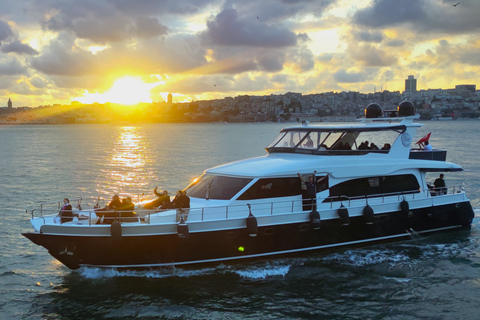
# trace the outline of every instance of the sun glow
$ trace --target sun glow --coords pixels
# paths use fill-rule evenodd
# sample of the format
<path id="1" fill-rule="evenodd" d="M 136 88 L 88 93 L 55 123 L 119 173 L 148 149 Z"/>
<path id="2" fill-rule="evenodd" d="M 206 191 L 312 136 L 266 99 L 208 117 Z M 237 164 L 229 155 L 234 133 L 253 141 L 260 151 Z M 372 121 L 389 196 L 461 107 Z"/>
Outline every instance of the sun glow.
<path id="1" fill-rule="evenodd" d="M 86 90 L 83 97 L 73 98 L 75 100 L 85 104 L 90 104 L 95 102 L 100 103 L 104 103 L 108 102 L 126 105 L 134 105 L 143 102 L 148 103 L 152 102 L 150 90 L 159 85 L 165 84 L 165 82 L 161 81 L 153 83 L 144 83 L 140 77 L 134 77 L 129 76 L 116 80 L 110 89 L 103 93 L 90 93 Z"/>

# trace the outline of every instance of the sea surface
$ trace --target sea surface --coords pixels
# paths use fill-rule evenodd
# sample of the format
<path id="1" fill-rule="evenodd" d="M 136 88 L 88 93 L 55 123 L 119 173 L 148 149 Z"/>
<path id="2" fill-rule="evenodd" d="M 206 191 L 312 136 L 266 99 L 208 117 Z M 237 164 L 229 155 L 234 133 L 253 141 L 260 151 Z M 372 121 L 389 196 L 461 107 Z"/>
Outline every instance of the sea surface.
<path id="1" fill-rule="evenodd" d="M 20 234 L 32 230 L 25 207 L 39 201 L 81 197 L 86 198 L 100 197 L 109 198 L 115 193 L 133 196 L 134 200 L 142 195 L 151 197 L 155 185 L 172 193 L 186 186 L 205 169 L 223 163 L 266 154 L 264 149 L 286 124 L 153 124 L 134 126 L 98 125 L 14 126 L 0 126 L 0 319 L 392 319 L 404 320 L 423 319 L 480 319 L 480 240 L 479 219 L 475 218 L 472 230 L 412 239 L 406 241 L 294 258 L 193 270 L 179 268 L 133 271 L 83 268 L 73 272 L 51 257 L 44 248 L 34 245 Z M 448 186 L 463 184 L 478 216 L 480 204 L 480 170 L 479 153 L 480 121 L 429 121 L 420 129 L 418 138 L 430 132 L 432 147 L 448 149 L 447 159 L 462 166 L 463 172 L 444 174 Z"/>

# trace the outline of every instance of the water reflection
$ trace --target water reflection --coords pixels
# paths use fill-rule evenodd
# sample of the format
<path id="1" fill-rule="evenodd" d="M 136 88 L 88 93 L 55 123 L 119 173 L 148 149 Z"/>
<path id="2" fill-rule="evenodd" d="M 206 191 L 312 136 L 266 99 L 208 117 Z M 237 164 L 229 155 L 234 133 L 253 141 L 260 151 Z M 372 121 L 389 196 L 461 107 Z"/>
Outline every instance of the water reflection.
<path id="1" fill-rule="evenodd" d="M 97 184 L 97 191 L 101 194 L 111 194 L 115 193 L 124 194 L 137 194 L 145 190 L 154 174 L 151 169 L 151 163 L 154 162 L 149 151 L 151 149 L 148 144 L 145 133 L 141 127 L 117 127 L 114 131 L 114 142 L 112 150 L 108 155 L 106 161 L 106 167 L 102 171 L 104 181 Z"/>

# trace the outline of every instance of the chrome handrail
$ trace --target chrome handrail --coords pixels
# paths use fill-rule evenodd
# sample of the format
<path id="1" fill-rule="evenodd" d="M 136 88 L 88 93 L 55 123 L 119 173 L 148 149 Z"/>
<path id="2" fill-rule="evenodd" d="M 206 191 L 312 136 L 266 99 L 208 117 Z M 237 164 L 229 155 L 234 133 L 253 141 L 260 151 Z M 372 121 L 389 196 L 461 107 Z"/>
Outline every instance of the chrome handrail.
<path id="1" fill-rule="evenodd" d="M 292 200 L 260 202 L 250 203 L 255 216 L 255 210 L 260 210 L 274 216 L 276 208 L 283 208 L 282 214 L 289 213 L 297 213 L 310 211 L 323 204 L 330 203 L 330 210 L 337 209 L 343 204 L 347 207 L 352 207 L 352 201 L 357 200 L 365 200 L 365 205 L 367 205 L 369 200 L 381 198 L 381 203 L 385 203 L 385 198 L 388 197 L 396 196 L 398 202 L 402 201 L 407 195 L 413 200 L 417 194 L 422 192 L 418 190 L 412 190 L 400 193 L 388 193 L 354 197 L 342 196 L 329 197 L 321 199 L 317 198 L 305 198 Z M 195 207 L 190 208 L 190 214 L 200 213 L 200 221 L 205 221 L 209 216 L 221 214 L 228 220 L 235 216 L 234 212 L 241 212 L 245 211 L 245 216 L 248 216 L 248 211 L 245 203 L 223 206 Z M 58 214 L 59 210 L 56 208 L 52 208 L 52 202 L 43 201 L 35 206 L 31 205 L 27 206 L 26 212 L 30 214 L 32 219 L 36 217 L 43 219 L 45 225 L 45 216 L 50 216 Z M 174 214 L 178 208 L 160 209 L 147 209 L 139 208 L 134 210 L 140 222 L 151 224 L 151 215 L 167 212 Z M 95 208 L 81 210 L 77 209 L 66 211 L 75 214 L 88 214 L 88 221 L 90 226 L 97 217 Z M 120 220 L 120 223 L 125 223 L 124 219 L 128 219 L 133 217 L 122 217 L 122 214 L 131 214 L 132 210 L 108 210 L 104 209 L 100 212 L 113 213 L 118 216 L 112 217 Z M 463 186 L 459 187 L 455 186 L 450 188 L 451 192 L 446 194 L 454 194 L 464 192 Z M 78 198 L 71 201 L 81 201 L 85 199 L 82 198 Z M 426 197 L 433 197 L 430 193 L 429 189 Z M 54 207 L 58 207 L 57 202 L 54 202 Z M 357 202 L 355 206 L 362 205 Z M 44 206 L 50 203 L 49 207 Z M 308 205 L 309 209 L 304 210 Z M 98 198 L 94 198 L 96 202 Z"/>

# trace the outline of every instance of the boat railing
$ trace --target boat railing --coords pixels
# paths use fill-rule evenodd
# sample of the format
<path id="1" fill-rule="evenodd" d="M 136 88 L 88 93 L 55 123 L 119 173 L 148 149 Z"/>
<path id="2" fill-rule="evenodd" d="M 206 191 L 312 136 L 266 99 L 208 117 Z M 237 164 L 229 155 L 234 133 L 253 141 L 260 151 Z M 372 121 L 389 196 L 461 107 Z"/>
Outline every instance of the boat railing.
<path id="1" fill-rule="evenodd" d="M 121 223 L 138 222 L 150 224 L 155 223 L 169 222 L 173 221 L 173 216 L 177 215 L 177 223 L 182 213 L 191 221 L 206 221 L 241 218 L 247 217 L 249 213 L 248 204 L 250 205 L 253 215 L 261 216 L 294 213 L 309 212 L 316 208 L 322 209 L 326 208 L 322 204 L 329 204 L 329 209 L 337 209 L 342 205 L 348 207 L 372 204 L 382 204 L 391 201 L 414 200 L 421 197 L 421 193 L 418 189 L 403 192 L 376 194 L 364 196 L 348 196 L 344 195 L 329 197 L 325 199 L 302 199 L 262 202 L 246 201 L 242 203 L 224 206 L 195 207 L 187 209 L 176 208 L 164 209 L 135 209 L 132 215 L 132 211 L 108 210 L 99 211 L 95 208 L 80 210 L 76 208 L 70 211 L 74 217 L 80 221 L 84 220 L 88 221 L 88 225 L 96 224 L 99 219 L 99 215 L 107 214 L 107 219 L 116 220 Z M 45 217 L 56 216 L 61 208 L 58 201 L 53 203 L 44 202 L 34 206 L 30 206 L 25 210 L 34 218 L 42 218 L 45 224 Z M 441 194 L 433 194 L 427 191 L 427 197 L 434 198 L 450 194 L 464 193 L 464 186 L 452 186 Z M 365 202 L 357 202 L 361 199 Z"/>
<path id="2" fill-rule="evenodd" d="M 326 203 L 330 203 L 330 208 L 333 208 L 333 204 L 339 202 L 347 204 L 351 207 L 351 202 L 354 200 L 365 200 L 365 204 L 374 199 L 381 199 L 380 203 L 385 203 L 386 197 L 390 197 L 394 196 L 397 197 L 397 201 L 401 201 L 409 196 L 409 200 L 414 200 L 420 196 L 421 192 L 418 188 L 414 190 L 404 191 L 400 193 L 396 192 L 392 193 L 387 193 L 375 194 L 359 196 L 349 196 L 345 195 L 333 196 L 327 198 L 322 202 Z M 459 186 L 453 186 L 449 188 L 445 187 L 437 190 L 431 189 L 427 193 L 427 197 L 444 196 L 444 195 L 462 193 L 464 192 L 464 184 Z"/>
<path id="3" fill-rule="evenodd" d="M 358 200 L 364 200 L 367 205 L 369 200 L 380 199 L 380 203 L 385 203 L 386 197 L 391 197 L 393 196 L 397 198 L 397 201 L 401 201 L 408 195 L 410 195 L 411 199 L 414 200 L 416 195 L 420 194 L 420 190 L 416 189 L 417 190 L 412 190 L 400 192 L 384 193 L 375 194 L 359 196 L 346 196 L 348 195 L 331 196 L 327 198 L 322 202 L 326 203 L 330 203 L 330 208 L 333 208 L 333 203 L 339 203 L 337 202 L 347 203 L 351 207 L 351 201 Z"/>

